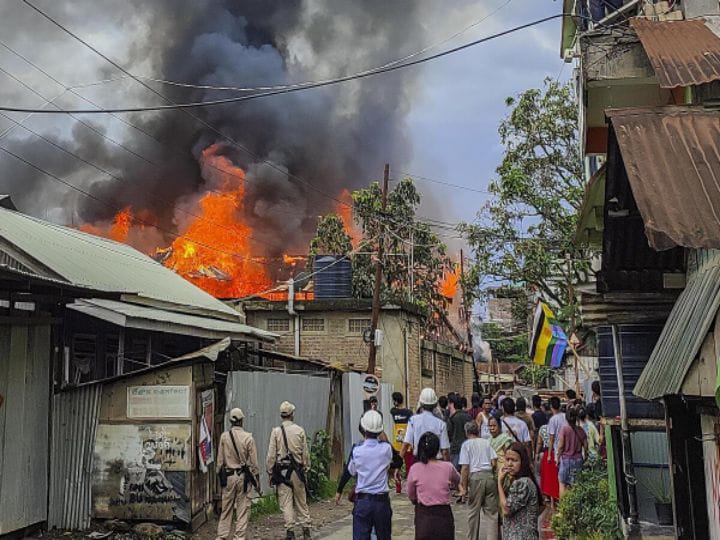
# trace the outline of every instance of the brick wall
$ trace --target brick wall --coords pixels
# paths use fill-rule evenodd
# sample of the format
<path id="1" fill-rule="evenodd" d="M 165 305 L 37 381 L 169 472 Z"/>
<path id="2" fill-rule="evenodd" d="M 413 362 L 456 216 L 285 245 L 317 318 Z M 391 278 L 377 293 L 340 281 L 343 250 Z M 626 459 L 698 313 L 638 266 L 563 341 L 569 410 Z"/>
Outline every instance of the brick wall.
<path id="1" fill-rule="evenodd" d="M 455 349 L 446 345 L 427 341 L 423 341 L 423 347 L 433 358 L 434 370 L 433 377 L 423 377 L 424 385 L 433 387 L 438 395 L 446 395 L 450 392 L 458 392 L 467 397 L 469 401 L 472 391 L 473 376 L 471 359 L 469 355 L 464 355 Z"/>
<path id="2" fill-rule="evenodd" d="M 435 388 L 439 396 L 454 391 L 462 392 L 469 397 L 472 390 L 472 367 L 468 356 L 464 357 L 459 351 L 449 346 L 421 340 L 422 327 L 417 316 L 399 309 L 387 309 L 382 311 L 379 326 L 385 333 L 385 342 L 378 354 L 378 373 L 383 381 L 393 384 L 396 391 L 402 392 L 409 407 L 414 407 L 422 389 L 427 386 Z M 341 364 L 357 370 L 365 370 L 368 358 L 368 346 L 363 341 L 361 333 L 350 332 L 348 320 L 353 319 L 370 319 L 370 312 L 366 310 L 350 311 L 308 311 L 300 313 L 301 327 L 300 356 Z M 247 324 L 265 330 L 270 330 L 280 335 L 275 348 L 280 352 L 294 355 L 294 318 L 289 317 L 285 310 L 246 310 Z M 429 349 L 435 359 L 432 377 L 423 377 L 421 367 L 421 347 Z M 311 331 L 303 328 L 303 319 L 324 319 L 323 331 Z M 273 330 L 268 324 L 269 319 L 288 320 L 286 331 Z M 405 356 L 407 343 L 407 363 Z"/>

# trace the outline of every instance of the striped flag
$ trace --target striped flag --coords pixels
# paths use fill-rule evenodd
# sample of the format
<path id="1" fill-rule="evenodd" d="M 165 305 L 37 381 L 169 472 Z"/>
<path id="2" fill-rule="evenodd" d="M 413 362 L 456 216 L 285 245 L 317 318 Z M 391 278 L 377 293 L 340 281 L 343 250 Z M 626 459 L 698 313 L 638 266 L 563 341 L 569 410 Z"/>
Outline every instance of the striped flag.
<path id="1" fill-rule="evenodd" d="M 530 356 L 535 364 L 548 366 L 554 368 L 558 368 L 561 366 L 568 343 L 567 337 L 563 329 L 556 319 L 552 311 L 545 303 L 540 301 L 537 306 L 534 318 L 533 331 L 530 352 Z"/>

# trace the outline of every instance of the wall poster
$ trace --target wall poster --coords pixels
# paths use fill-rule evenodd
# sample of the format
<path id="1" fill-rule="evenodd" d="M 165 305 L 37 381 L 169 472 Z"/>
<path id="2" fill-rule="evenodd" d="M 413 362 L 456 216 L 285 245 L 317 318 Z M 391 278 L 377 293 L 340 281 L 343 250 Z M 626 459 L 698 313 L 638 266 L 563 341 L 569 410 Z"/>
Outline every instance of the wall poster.
<path id="1" fill-rule="evenodd" d="M 95 518 L 174 520 L 190 522 L 190 503 L 187 491 L 187 481 L 192 462 L 191 441 L 191 423 L 181 424 L 114 425 L 100 424 L 97 429 L 93 477 L 93 506 Z"/>
<path id="2" fill-rule="evenodd" d="M 202 472 L 207 472 L 209 464 L 213 463 L 214 459 L 213 436 L 212 432 L 214 424 L 214 390 L 210 389 L 202 392 L 200 397 L 202 414 L 199 424 L 199 432 L 198 443 L 199 449 L 198 454 L 200 466 Z"/>

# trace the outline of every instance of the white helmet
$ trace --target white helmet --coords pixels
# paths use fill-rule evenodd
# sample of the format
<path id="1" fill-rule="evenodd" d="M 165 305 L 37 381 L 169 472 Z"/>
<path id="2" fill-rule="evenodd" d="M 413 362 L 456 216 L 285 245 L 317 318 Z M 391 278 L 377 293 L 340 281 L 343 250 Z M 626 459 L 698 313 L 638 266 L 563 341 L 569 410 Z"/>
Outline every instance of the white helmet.
<path id="1" fill-rule="evenodd" d="M 374 410 L 367 410 L 361 418 L 361 427 L 367 432 L 376 434 L 383 432 L 383 420 L 381 414 Z"/>
<path id="2" fill-rule="evenodd" d="M 244 415 L 243 411 L 239 408 L 233 408 L 230 412 L 230 417 L 231 421 L 239 421 L 243 419 Z"/>
<path id="3" fill-rule="evenodd" d="M 424 388 L 421 392 L 419 398 L 419 403 L 422 405 L 434 405 L 439 401 L 435 392 L 432 388 Z"/>

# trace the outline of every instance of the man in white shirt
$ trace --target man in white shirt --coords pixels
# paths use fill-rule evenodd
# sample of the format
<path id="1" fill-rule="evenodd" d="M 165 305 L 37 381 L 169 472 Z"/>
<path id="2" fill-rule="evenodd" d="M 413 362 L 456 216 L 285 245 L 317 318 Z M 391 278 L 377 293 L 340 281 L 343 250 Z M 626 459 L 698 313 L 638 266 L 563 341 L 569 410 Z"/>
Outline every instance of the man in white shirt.
<path id="1" fill-rule="evenodd" d="M 419 440 L 424 433 L 431 432 L 438 436 L 440 440 L 440 448 L 442 456 L 445 461 L 450 461 L 450 456 L 449 451 L 450 445 L 447 430 L 447 426 L 445 422 L 434 415 L 433 412 L 437 405 L 438 399 L 434 390 L 430 388 L 424 388 L 420 395 L 419 401 L 422 408 L 422 412 L 411 417 L 409 420 L 400 454 L 403 458 L 408 451 L 412 451 L 414 456 L 417 456 Z"/>
<path id="2" fill-rule="evenodd" d="M 548 422 L 549 447 L 552 448 L 555 455 L 557 454 L 558 449 L 560 429 L 567 424 L 565 417 L 565 413 L 561 413 L 561 403 L 559 398 L 555 396 L 550 398 L 550 404 L 553 415 Z"/>
<path id="3" fill-rule="evenodd" d="M 515 416 L 516 407 L 513 398 L 507 397 L 502 401 L 502 408 L 504 413 L 501 419 L 501 425 L 502 431 L 508 433 L 515 441 L 520 442 L 526 445 L 528 452 L 528 456 L 532 459 L 532 439 L 526 423 L 521 419 Z"/>
<path id="4" fill-rule="evenodd" d="M 479 426 L 474 422 L 468 422 L 465 426 L 466 439 L 461 448 L 459 462 L 461 469 L 461 493 L 468 495 L 469 519 L 468 540 L 475 540 L 479 538 L 497 539 L 498 507 L 498 493 L 497 484 L 494 479 L 493 470 L 496 465 L 497 457 L 488 440 L 479 437 Z"/>

